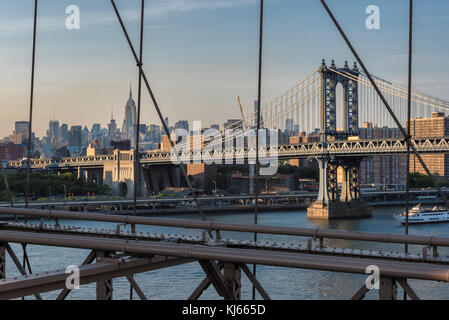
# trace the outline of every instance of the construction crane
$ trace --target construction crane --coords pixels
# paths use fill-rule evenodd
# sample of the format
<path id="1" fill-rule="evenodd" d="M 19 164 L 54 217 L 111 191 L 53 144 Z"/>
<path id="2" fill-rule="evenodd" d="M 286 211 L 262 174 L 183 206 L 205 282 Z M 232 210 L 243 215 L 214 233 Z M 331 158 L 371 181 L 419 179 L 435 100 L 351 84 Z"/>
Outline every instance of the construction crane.
<path id="1" fill-rule="evenodd" d="M 238 103 L 239 105 L 242 118 L 242 126 L 243 130 L 247 129 L 245 127 L 245 117 L 242 104 L 241 103 L 240 97 L 238 95 L 237 97 Z"/>

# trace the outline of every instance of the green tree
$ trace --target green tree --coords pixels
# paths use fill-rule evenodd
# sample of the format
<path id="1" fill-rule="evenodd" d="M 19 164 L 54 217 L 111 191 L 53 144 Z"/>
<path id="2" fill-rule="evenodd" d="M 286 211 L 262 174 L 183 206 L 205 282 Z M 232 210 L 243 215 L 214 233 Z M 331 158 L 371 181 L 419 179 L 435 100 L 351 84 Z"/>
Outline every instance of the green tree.
<path id="1" fill-rule="evenodd" d="M 431 180 L 431 178 L 427 175 L 415 172 L 410 174 L 410 186 L 413 188 L 423 188 L 434 187 L 434 185 Z M 448 181 L 444 179 L 439 177 L 435 177 L 438 184 L 443 187 L 447 187 L 449 186 L 449 182 Z"/>
<path id="2" fill-rule="evenodd" d="M 101 186 L 91 182 L 87 182 L 81 179 L 77 179 L 73 173 L 66 173 L 58 175 L 56 174 L 47 174 L 40 172 L 32 172 L 30 176 L 30 192 L 31 196 L 40 197 L 46 197 L 50 195 L 63 195 L 65 191 L 68 193 L 73 193 L 76 195 L 84 195 L 88 193 L 103 194 L 108 193 L 111 189 L 106 185 Z M 11 192 L 14 197 L 25 195 L 26 181 L 26 172 L 17 172 L 15 173 L 9 173 L 7 177 Z M 0 180 L 0 201 L 4 201 L 8 200 L 8 197 L 5 184 L 3 179 Z"/>

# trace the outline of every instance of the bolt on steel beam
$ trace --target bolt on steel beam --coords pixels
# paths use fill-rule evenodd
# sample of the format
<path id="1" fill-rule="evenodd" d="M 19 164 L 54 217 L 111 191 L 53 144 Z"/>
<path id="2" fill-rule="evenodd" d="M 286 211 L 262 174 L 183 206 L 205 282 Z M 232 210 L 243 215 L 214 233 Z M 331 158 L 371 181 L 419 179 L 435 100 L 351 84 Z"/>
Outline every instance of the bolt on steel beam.
<path id="1" fill-rule="evenodd" d="M 89 213 L 88 215 L 81 213 L 62 211 L 4 207 L 0 209 L 0 214 L 11 215 L 21 215 L 38 218 L 57 219 L 67 219 L 89 221 L 96 221 L 126 224 L 136 224 L 171 227 L 178 228 L 229 231 L 283 235 L 318 238 L 354 240 L 389 243 L 406 243 L 416 245 L 445 246 L 449 246 L 449 237 L 424 236 L 366 232 L 361 232 L 314 228 L 302 228 L 284 227 L 244 224 L 179 219 L 130 216 L 124 216 L 109 214 L 101 214 Z"/>
<path id="2" fill-rule="evenodd" d="M 366 267 L 370 265 L 377 265 L 383 276 L 397 278 L 408 278 L 426 280 L 449 282 L 449 270 L 446 266 L 428 263 L 392 261 L 387 261 L 381 258 L 361 258 L 299 253 L 283 252 L 269 250 L 243 249 L 218 246 L 198 245 L 136 240 L 126 240 L 110 238 L 102 238 L 91 236 L 80 236 L 33 232 L 3 231 L 0 234 L 0 242 L 13 242 L 20 243 L 25 242 L 31 244 L 64 247 L 104 250 L 105 251 L 117 251 L 131 254 L 160 255 L 207 261 L 213 260 L 252 264 L 259 264 L 283 267 L 362 274 L 366 274 Z"/>

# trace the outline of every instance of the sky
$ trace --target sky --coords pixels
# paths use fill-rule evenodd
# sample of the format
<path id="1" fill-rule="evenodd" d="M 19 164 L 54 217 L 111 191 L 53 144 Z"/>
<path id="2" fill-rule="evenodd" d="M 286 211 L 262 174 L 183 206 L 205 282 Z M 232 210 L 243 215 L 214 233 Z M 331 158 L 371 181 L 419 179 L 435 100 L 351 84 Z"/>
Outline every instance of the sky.
<path id="1" fill-rule="evenodd" d="M 240 117 L 236 96 L 240 96 L 246 112 L 250 112 L 257 96 L 259 0 L 146 0 L 144 40 L 144 68 L 164 117 L 169 117 L 171 124 L 180 119 L 201 120 L 204 126 Z M 48 128 L 49 121 L 55 119 L 70 125 L 87 125 L 89 130 L 94 122 L 104 126 L 111 120 L 111 110 L 118 124 L 122 124 L 130 83 L 137 98 L 138 71 L 109 0 L 39 0 L 33 129 L 38 136 L 43 136 Z M 355 60 L 318 0 L 265 0 L 262 104 L 286 90 L 318 68 L 322 58 L 342 66 L 347 59 L 351 64 Z M 407 81 L 408 24 L 408 0 L 328 0 L 327 2 L 368 68 L 375 75 L 405 85 Z M 27 120 L 29 110 L 33 15 L 34 0 L 0 0 L 0 138 L 11 134 L 14 128 L 14 121 Z M 449 1 L 424 0 L 415 2 L 414 69 L 414 89 L 449 100 L 448 26 L 449 22 Z M 139 38 L 140 0 L 115 0 L 137 50 Z M 160 124 L 159 120 L 147 92 L 143 91 L 142 110 L 142 124 Z M 377 5 L 380 9 L 380 30 L 368 30 L 365 26 L 366 15 L 365 10 L 368 5 Z M 77 5 L 80 10 L 80 30 L 69 30 L 65 28 L 66 8 L 70 5 Z"/>

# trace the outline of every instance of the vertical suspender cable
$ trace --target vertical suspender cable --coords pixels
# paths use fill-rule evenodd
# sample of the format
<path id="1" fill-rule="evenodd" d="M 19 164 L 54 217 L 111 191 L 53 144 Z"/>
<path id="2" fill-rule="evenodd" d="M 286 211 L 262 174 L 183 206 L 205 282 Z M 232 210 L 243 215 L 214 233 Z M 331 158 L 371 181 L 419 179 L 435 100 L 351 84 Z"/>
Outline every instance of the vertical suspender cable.
<path id="1" fill-rule="evenodd" d="M 26 182 L 25 199 L 26 207 L 28 207 L 29 198 L 30 194 L 30 182 L 31 160 L 31 149 L 32 143 L 31 145 L 32 135 L 32 114 L 33 108 L 34 86 L 34 78 L 35 62 L 36 40 L 37 15 L 37 10 L 38 0 L 35 0 L 34 13 L 33 39 L 32 56 L 31 82 L 30 102 L 29 115 L 28 137 L 27 154 L 27 165 Z"/>
<path id="2" fill-rule="evenodd" d="M 255 178 L 253 181 L 253 189 L 255 202 L 254 209 L 254 224 L 258 224 L 258 191 L 259 169 L 259 140 L 260 118 L 260 114 L 262 83 L 262 69 L 263 47 L 263 23 L 264 5 L 264 1 L 262 0 L 260 2 L 260 12 L 259 35 L 259 54 L 258 77 L 258 89 L 257 112 L 257 121 L 256 144 L 256 155 L 255 174 Z M 252 293 L 252 299 L 255 300 L 255 287 L 253 284 Z M 254 263 L 253 268 L 253 273 L 256 277 L 256 266 Z M 254 242 L 257 242 L 257 233 L 254 233 Z"/>
<path id="3" fill-rule="evenodd" d="M 133 214 L 136 215 L 137 207 L 137 189 L 141 187 L 142 182 L 139 176 L 140 174 L 140 158 L 139 153 L 140 127 L 141 105 L 141 98 L 142 76 L 142 70 L 141 68 L 143 64 L 143 40 L 144 24 L 144 20 L 145 0 L 141 0 L 141 10 L 140 33 L 140 44 L 139 61 L 138 65 L 139 69 L 138 90 L 138 101 L 137 120 L 136 137 L 136 141 L 134 159 L 134 190 L 133 194 L 134 210 Z M 130 283 L 130 300 L 133 300 L 133 288 Z M 132 231 L 135 232 L 135 225 L 132 225 Z M 130 276 L 133 277 L 133 275 Z"/>
<path id="4" fill-rule="evenodd" d="M 8 182 L 7 175 L 3 166 L 3 164 L 1 164 L 1 171 L 3 176 L 5 187 L 7 191 L 8 198 L 10 202 L 10 206 L 13 207 L 14 207 L 14 205 L 10 188 Z"/>
<path id="5" fill-rule="evenodd" d="M 133 196 L 134 206 L 134 215 L 136 215 L 137 205 L 137 191 L 138 187 L 140 188 L 142 181 L 138 178 L 140 173 L 140 164 L 139 149 L 140 127 L 141 105 L 141 97 L 142 79 L 142 75 L 141 68 L 143 64 L 143 40 L 144 24 L 144 20 L 145 0 L 141 0 L 141 10 L 140 33 L 140 44 L 139 61 L 138 65 L 139 69 L 138 90 L 138 98 L 137 119 L 136 138 L 135 143 L 134 168 L 134 192 Z M 139 181 L 139 183 L 135 182 Z"/>
<path id="6" fill-rule="evenodd" d="M 410 136 L 411 132 L 411 99 L 412 79 L 412 75 L 413 43 L 412 39 L 413 35 L 413 0 L 410 0 L 409 25 L 409 50 L 408 73 L 408 94 L 407 117 L 407 135 Z M 409 231 L 408 229 L 409 215 L 409 198 L 410 176 L 410 146 L 408 143 L 407 148 L 407 162 L 406 166 L 407 170 L 406 191 L 406 205 L 405 234 L 407 235 Z M 405 253 L 408 253 L 408 246 L 409 245 L 405 244 Z"/>
<path id="7" fill-rule="evenodd" d="M 410 137 L 411 131 L 411 100 L 412 78 L 413 40 L 413 0 L 410 0 L 409 9 L 409 48 L 408 71 L 408 93 L 407 116 L 407 136 Z M 410 144 L 407 144 L 407 148 L 406 179 L 406 201 L 405 230 L 405 234 L 408 235 L 409 231 L 409 205 L 410 171 Z M 408 244 L 405 244 L 405 253 L 408 254 Z M 404 290 L 404 300 L 408 299 L 407 298 L 407 294 Z"/>

